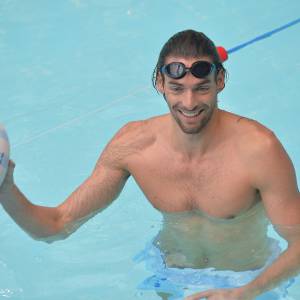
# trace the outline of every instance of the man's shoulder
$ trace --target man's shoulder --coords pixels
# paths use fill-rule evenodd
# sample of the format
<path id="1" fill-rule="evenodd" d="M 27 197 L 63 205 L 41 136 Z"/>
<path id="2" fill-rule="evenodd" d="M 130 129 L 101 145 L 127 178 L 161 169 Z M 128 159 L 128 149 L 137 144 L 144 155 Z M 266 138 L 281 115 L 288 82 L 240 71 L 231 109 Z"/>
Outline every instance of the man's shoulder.
<path id="1" fill-rule="evenodd" d="M 157 133 L 156 127 L 158 122 L 157 117 L 153 117 L 145 120 L 131 121 L 127 123 L 119 129 L 110 141 L 106 146 L 102 154 L 102 160 L 106 162 L 111 162 L 123 164 L 126 163 L 127 159 L 133 155 L 139 154 L 155 143 L 156 139 Z"/>
<path id="2" fill-rule="evenodd" d="M 255 120 L 248 118 L 240 116 L 236 116 L 236 137 L 237 135 L 236 143 L 239 150 L 248 158 L 253 157 L 262 158 L 267 155 L 271 155 L 278 147 L 282 147 L 280 142 L 272 130 L 267 127 L 259 122 Z"/>
<path id="3" fill-rule="evenodd" d="M 259 122 L 253 119 L 226 111 L 222 111 L 225 127 L 229 129 L 231 133 L 235 133 L 233 135 L 236 139 L 238 141 L 242 140 L 243 142 L 248 141 L 253 143 L 254 141 L 258 143 L 274 138 L 274 133 L 268 128 Z"/>
<path id="4" fill-rule="evenodd" d="M 151 140 L 155 139 L 155 137 L 158 131 L 158 129 L 165 118 L 165 114 L 160 116 L 155 116 L 147 119 L 141 120 L 131 121 L 122 126 L 115 135 L 113 139 L 115 142 L 122 141 L 130 139 L 131 140 L 139 141 L 143 140 L 143 141 L 147 140 Z"/>

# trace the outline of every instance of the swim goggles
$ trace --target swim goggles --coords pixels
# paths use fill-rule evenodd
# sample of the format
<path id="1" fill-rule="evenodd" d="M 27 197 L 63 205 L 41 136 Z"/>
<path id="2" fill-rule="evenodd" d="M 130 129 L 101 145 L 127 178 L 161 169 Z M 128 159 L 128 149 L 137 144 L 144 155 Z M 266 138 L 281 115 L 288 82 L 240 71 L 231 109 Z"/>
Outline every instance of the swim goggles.
<path id="1" fill-rule="evenodd" d="M 162 66 L 160 70 L 161 72 L 174 79 L 179 79 L 183 78 L 186 74 L 187 72 L 191 72 L 192 75 L 198 78 L 204 78 L 210 74 L 216 67 L 216 65 L 207 61 L 195 61 L 190 68 L 186 67 L 183 63 L 179 62 L 173 62 L 169 64 Z"/>

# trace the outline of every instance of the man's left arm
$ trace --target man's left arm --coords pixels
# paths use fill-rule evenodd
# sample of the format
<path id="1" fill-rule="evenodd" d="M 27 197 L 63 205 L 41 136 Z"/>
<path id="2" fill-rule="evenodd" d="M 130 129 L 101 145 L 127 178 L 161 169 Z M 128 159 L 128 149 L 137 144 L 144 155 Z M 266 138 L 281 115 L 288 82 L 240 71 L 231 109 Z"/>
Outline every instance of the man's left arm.
<path id="1" fill-rule="evenodd" d="M 253 177 L 254 186 L 259 190 L 267 214 L 275 229 L 288 243 L 287 249 L 269 266 L 255 279 L 244 287 L 255 296 L 272 289 L 284 281 L 300 272 L 300 196 L 297 185 L 295 170 L 291 161 L 281 144 L 273 134 L 270 134 L 264 142 L 264 149 L 260 149 L 253 161 L 251 173 Z"/>
<path id="2" fill-rule="evenodd" d="M 300 272 L 300 195 L 298 189 L 295 171 L 292 163 L 288 155 L 274 134 L 269 133 L 262 142 L 257 143 L 255 150 L 246 163 L 253 186 L 260 192 L 266 212 L 275 229 L 288 243 L 287 249 L 255 279 L 246 285 L 239 288 L 229 289 L 219 289 L 206 291 L 195 294 L 186 298 L 186 300 L 210 299 L 245 300 L 251 300 L 261 294 L 274 288 L 284 281 Z"/>

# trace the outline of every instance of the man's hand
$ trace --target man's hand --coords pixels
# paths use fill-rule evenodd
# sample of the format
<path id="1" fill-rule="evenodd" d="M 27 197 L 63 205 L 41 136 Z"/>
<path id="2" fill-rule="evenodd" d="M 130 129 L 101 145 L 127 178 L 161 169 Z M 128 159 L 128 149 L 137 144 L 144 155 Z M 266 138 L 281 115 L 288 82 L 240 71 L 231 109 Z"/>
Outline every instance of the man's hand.
<path id="1" fill-rule="evenodd" d="M 217 289 L 209 290 L 191 295 L 185 298 L 185 300 L 198 300 L 202 299 L 213 300 L 253 300 L 254 298 L 255 297 L 250 295 L 249 291 L 248 291 L 241 287 L 242 288 L 224 289 Z"/>
<path id="2" fill-rule="evenodd" d="M 3 195 L 3 197 L 4 197 L 6 193 L 11 191 L 14 184 L 14 180 L 13 176 L 15 165 L 15 163 L 11 160 L 9 160 L 8 169 L 4 180 L 1 186 L 0 187 L 0 202 Z"/>

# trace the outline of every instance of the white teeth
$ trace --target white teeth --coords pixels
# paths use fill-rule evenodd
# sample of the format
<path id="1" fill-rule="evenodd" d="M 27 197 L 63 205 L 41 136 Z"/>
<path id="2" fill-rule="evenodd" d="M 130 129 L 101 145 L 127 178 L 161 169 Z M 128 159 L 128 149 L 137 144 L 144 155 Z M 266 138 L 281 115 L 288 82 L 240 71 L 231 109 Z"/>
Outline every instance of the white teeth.
<path id="1" fill-rule="evenodd" d="M 185 112 L 180 110 L 180 112 L 184 115 L 188 117 L 193 117 L 199 115 L 201 111 L 195 112 Z"/>

